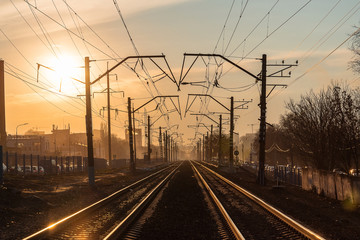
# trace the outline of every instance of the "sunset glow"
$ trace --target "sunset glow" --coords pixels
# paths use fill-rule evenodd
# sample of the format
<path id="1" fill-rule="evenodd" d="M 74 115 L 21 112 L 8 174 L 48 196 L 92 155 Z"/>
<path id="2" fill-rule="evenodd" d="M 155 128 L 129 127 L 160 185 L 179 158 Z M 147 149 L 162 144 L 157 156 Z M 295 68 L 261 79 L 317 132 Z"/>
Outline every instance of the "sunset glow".
<path id="1" fill-rule="evenodd" d="M 173 0 L 169 1 L 119 1 L 120 13 L 113 2 L 83 1 L 65 1 L 57 0 L 50 3 L 41 1 L 29 2 L 4 0 L 0 3 L 3 20 L 0 37 L 2 52 L 1 58 L 5 60 L 7 72 L 12 73 L 6 75 L 7 132 L 14 132 L 19 117 L 32 120 L 28 128 L 40 126 L 49 131 L 53 124 L 62 126 L 71 123 L 73 130 L 84 131 L 85 106 L 84 102 L 85 86 L 72 78 L 84 81 L 84 60 L 86 56 L 90 57 L 90 77 L 92 81 L 105 72 L 108 66 L 112 67 L 125 56 L 165 54 L 175 79 L 179 82 L 184 52 L 222 54 L 254 74 L 258 74 L 261 68 L 260 57 L 267 53 L 269 63 L 282 63 L 293 64 L 298 60 L 299 66 L 291 70 L 292 74 L 289 81 L 280 80 L 281 84 L 289 84 L 287 88 L 276 88 L 269 98 L 267 119 L 271 122 L 277 122 L 284 111 L 284 103 L 291 98 L 297 99 L 303 93 L 312 89 L 316 91 L 334 80 L 345 79 L 355 86 L 359 85 L 348 65 L 353 54 L 348 50 L 349 42 L 341 43 L 356 29 L 352 27 L 358 23 L 358 3 L 354 1 L 330 1 L 326 2 L 302 1 L 250 1 L 245 6 L 244 1 L 235 1 L 232 7 L 230 2 Z M 258 126 L 258 84 L 245 73 L 218 59 L 205 58 L 194 64 L 184 80 L 204 83 L 180 86 L 182 91 L 149 60 L 137 61 L 133 59 L 115 69 L 110 77 L 110 86 L 112 90 L 113 107 L 119 109 L 113 115 L 117 122 L 113 132 L 124 137 L 127 116 L 124 112 L 127 97 L 134 99 L 135 106 L 139 106 L 154 96 L 171 94 L 180 95 L 181 110 L 184 114 L 188 93 L 201 93 L 212 92 L 214 96 L 220 96 L 224 104 L 228 104 L 228 97 L 233 96 L 240 99 L 253 99 L 248 111 L 240 111 L 235 130 L 241 135 L 251 131 L 250 124 Z M 94 112 L 102 114 L 93 116 L 94 129 L 107 120 L 103 117 L 103 109 L 106 105 L 106 95 L 101 93 L 106 90 L 106 76 L 91 87 L 93 94 L 92 105 Z M 158 123 L 164 126 L 176 123 L 183 124 L 187 138 L 194 138 L 194 131 L 185 127 L 195 120 L 188 117 L 182 120 L 174 113 L 168 121 L 161 117 Z M 21 101 L 41 107 L 36 115 L 26 115 Z M 164 61 L 155 60 L 168 76 L 172 76 Z M 54 113 L 50 123 L 45 123 L 44 117 L 50 111 Z M 191 111 L 205 111 L 200 109 L 201 103 L 196 102 Z M 193 59 L 187 57 L 184 67 L 184 74 Z M 218 112 L 222 109 L 215 104 L 210 111 Z M 151 104 L 145 107 L 147 111 L 156 108 Z M 38 77 L 36 72 L 37 64 L 41 64 Z M 174 110 L 168 105 L 161 110 Z M 125 99 L 117 92 L 125 91 Z M 280 82 L 276 79 L 269 79 L 273 83 Z M 36 87 L 23 82 L 27 80 Z M 220 79 L 214 86 L 214 79 Z M 24 73 L 17 75 L 21 69 Z"/>

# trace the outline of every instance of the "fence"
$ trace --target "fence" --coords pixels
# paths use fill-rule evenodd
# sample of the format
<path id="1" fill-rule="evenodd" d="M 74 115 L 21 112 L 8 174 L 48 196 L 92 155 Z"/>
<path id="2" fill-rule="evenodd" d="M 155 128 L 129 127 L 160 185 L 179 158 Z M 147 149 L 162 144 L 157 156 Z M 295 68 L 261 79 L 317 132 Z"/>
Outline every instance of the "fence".
<path id="1" fill-rule="evenodd" d="M 265 168 L 265 172 L 266 178 L 275 182 L 282 183 L 284 183 L 294 185 L 301 187 L 302 185 L 302 172 L 301 168 L 293 168 L 281 165 L 277 166 L 266 166 Z M 242 164 L 241 167 L 257 175 L 258 173 L 258 165 L 254 164 L 250 164 L 246 163 L 248 164 Z"/>
<path id="2" fill-rule="evenodd" d="M 344 200 L 349 200 L 355 204 L 360 204 L 360 178 L 336 173 L 329 173 L 329 172 L 312 169 L 304 169 L 303 174 L 303 183 L 302 188 L 306 190 L 311 190 L 315 191 L 319 194 L 332 198 L 343 201 Z"/>
<path id="3" fill-rule="evenodd" d="M 4 152 L 3 157 L 3 164 L 4 168 L 3 170 L 5 174 L 9 173 L 20 174 L 30 174 L 34 173 L 41 174 L 60 174 L 72 172 L 81 172 L 85 170 L 87 166 L 87 159 L 80 156 L 76 156 L 56 157 L 35 155 L 29 154 L 31 155 Z"/>
<path id="4" fill-rule="evenodd" d="M 277 182 L 289 184 L 298 186 L 302 187 L 302 172 L 301 168 L 293 168 L 285 166 L 275 166 L 273 170 L 269 169 L 271 168 L 266 169 L 266 175 L 270 178 Z"/>

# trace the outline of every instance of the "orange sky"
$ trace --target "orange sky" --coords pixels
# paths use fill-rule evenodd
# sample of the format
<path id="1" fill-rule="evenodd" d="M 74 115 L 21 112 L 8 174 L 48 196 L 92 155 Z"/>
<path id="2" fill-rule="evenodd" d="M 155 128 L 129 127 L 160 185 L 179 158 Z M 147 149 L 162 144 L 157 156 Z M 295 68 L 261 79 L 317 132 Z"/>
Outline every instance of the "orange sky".
<path id="1" fill-rule="evenodd" d="M 356 30 L 353 26 L 359 23 L 359 2 L 354 0 L 304 1 L 293 0 L 287 1 L 248 1 L 244 0 L 232 1 L 201 0 L 193 1 L 180 0 L 134 1 L 117 1 L 124 20 L 139 54 L 144 55 L 165 54 L 175 77 L 179 82 L 183 53 L 214 53 L 223 54 L 256 75 L 260 72 L 261 62 L 255 59 L 267 53 L 269 63 L 280 63 L 284 58 L 286 63 L 294 63 L 299 60 L 299 66 L 292 69 L 292 78 L 270 79 L 272 83 L 292 84 L 286 89 L 276 89 L 268 99 L 268 122 L 276 123 L 285 111 L 283 104 L 291 98 L 297 99 L 311 89 L 318 90 L 330 84 L 332 80 L 347 80 L 353 88 L 359 86 L 359 81 L 347 67 L 352 55 L 348 49 L 349 41 L 343 45 L 316 68 L 312 68 L 345 40 Z M 54 124 L 60 127 L 71 124 L 71 131 L 85 132 L 85 100 L 77 95 L 84 95 L 84 86 L 69 79 L 68 75 L 78 79 L 84 79 L 84 57 L 88 56 L 95 61 L 91 63 L 91 79 L 106 71 L 107 61 L 111 67 L 121 58 L 132 55 L 136 53 L 113 1 L 79 0 L 30 1 L 12 0 L 2 0 L 0 4 L 0 53 L 6 64 L 6 124 L 8 134 L 14 134 L 17 125 L 26 122 L 30 124 L 19 128 L 20 135 L 30 128 L 49 132 Z M 253 100 L 248 110 L 239 110 L 234 113 L 241 116 L 237 121 L 235 131 L 242 135 L 251 131 L 251 124 L 255 124 L 254 131 L 258 130 L 259 102 L 258 86 L 252 78 L 224 63 L 216 71 L 223 76 L 219 80 L 220 85 L 228 89 L 220 89 L 213 86 L 217 60 L 205 58 L 204 62 L 209 64 L 209 88 L 198 86 L 182 85 L 180 93 L 168 77 L 156 82 L 158 76 L 149 81 L 140 63 L 136 65 L 136 72 L 145 78 L 137 78 L 133 72 L 123 66 L 115 70 L 111 78 L 112 98 L 112 108 L 117 109 L 117 119 L 113 110 L 113 132 L 123 138 L 127 118 L 125 113 L 127 97 L 132 97 L 136 108 L 156 95 L 180 95 L 182 118 L 174 112 L 159 120 L 154 127 L 179 124 L 184 141 L 194 137 L 195 131 L 186 127 L 197 123 L 202 119 L 188 114 L 184 117 L 188 93 L 210 93 L 228 107 L 230 98 Z M 106 106 L 106 94 L 95 93 L 93 99 L 93 127 L 99 129 L 100 123 L 107 121 L 99 111 Z M 184 81 L 205 81 L 206 68 L 202 60 L 197 62 Z M 199 113 L 222 111 L 221 106 L 212 101 L 201 99 L 204 103 L 200 109 L 200 101 L 196 101 L 190 110 Z M 144 60 L 144 69 L 153 77 L 161 73 L 151 61 Z M 154 101 L 146 107 L 154 122 L 162 113 L 155 111 L 157 105 Z M 174 110 L 171 100 L 157 102 L 164 113 Z M 92 87 L 92 92 L 102 92 L 106 87 L 106 80 L 102 79 Z M 37 63 L 59 70 L 61 75 L 41 67 L 37 83 Z M 158 64 L 169 72 L 163 60 L 157 60 Z M 136 118 L 144 120 L 144 108 Z M 187 58 L 185 64 L 186 69 L 193 58 Z M 212 122 L 203 117 L 202 122 L 208 125 Z M 129 66 L 135 67 L 135 61 L 129 61 Z M 241 91 L 251 84 L 255 84 L 250 89 Z M 119 91 L 125 91 L 124 98 Z M 245 55 L 248 59 L 240 61 Z M 199 129 L 203 134 L 206 129 Z M 252 31 L 259 22 L 258 28 Z M 269 68 L 268 72 L 275 71 Z"/>

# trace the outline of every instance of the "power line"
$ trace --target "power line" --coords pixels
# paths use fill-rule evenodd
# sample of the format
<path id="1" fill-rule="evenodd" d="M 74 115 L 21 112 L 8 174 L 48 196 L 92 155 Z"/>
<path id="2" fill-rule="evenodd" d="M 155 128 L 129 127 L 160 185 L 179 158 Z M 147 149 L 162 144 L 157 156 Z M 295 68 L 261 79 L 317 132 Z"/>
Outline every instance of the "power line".
<path id="1" fill-rule="evenodd" d="M 38 11 L 52 21 L 61 27 L 65 29 L 68 29 L 69 32 L 78 38 L 84 41 L 91 46 L 100 52 L 109 57 L 113 57 L 107 53 L 102 50 L 91 43 L 84 38 L 80 36 L 71 30 L 69 29 L 65 26 L 57 21 L 53 18 L 49 16 L 49 15 L 42 11 L 38 8 L 32 4 L 30 3 L 26 0 L 23 1 L 29 5 L 29 6 Z"/>
<path id="2" fill-rule="evenodd" d="M 313 32 L 314 34 L 314 32 L 320 25 L 330 14 L 337 6 L 342 0 L 338 0 L 335 4 L 324 16 L 314 27 L 300 43 L 290 52 L 292 52 L 302 45 L 306 39 L 308 39 Z M 286 59 L 287 59 L 287 57 L 283 58 Z"/>
<path id="3" fill-rule="evenodd" d="M 288 86 L 290 86 L 294 84 L 297 81 L 306 75 L 317 67 L 329 57 L 337 50 L 342 46 L 349 40 L 354 36 L 359 33 L 360 33 L 360 28 L 359 28 L 355 31 L 348 37 L 336 47 L 331 51 L 324 57 L 316 63 L 309 68 L 302 74 L 289 83 Z M 270 98 L 272 98 L 281 93 L 283 91 L 281 90 L 277 93 L 279 94 L 275 94 Z"/>
<path id="4" fill-rule="evenodd" d="M 270 13 L 275 7 L 278 4 L 279 0 L 277 0 L 270 9 L 264 16 L 257 24 L 249 33 L 241 43 L 229 54 L 230 56 L 234 54 L 234 53 L 242 44 L 246 42 L 246 41 L 251 35 L 258 27 Z M 242 59 L 246 58 L 243 55 Z"/>
<path id="5" fill-rule="evenodd" d="M 224 32 L 228 21 L 232 10 L 235 2 L 235 0 L 233 0 L 228 13 L 224 24 L 219 36 L 214 48 L 213 52 L 214 54 L 216 50 L 222 35 L 223 35 Z"/>
<path id="6" fill-rule="evenodd" d="M 336 31 L 340 29 L 340 27 L 344 25 L 354 14 L 360 10 L 360 7 L 359 7 L 355 10 L 354 10 L 356 6 L 357 6 L 360 4 L 360 0 L 356 5 L 347 12 L 330 30 L 321 38 L 305 53 L 304 53 L 302 57 L 301 62 L 304 62 L 308 57 L 312 55 L 311 51 L 313 52 L 316 50 L 326 42 Z M 345 17 L 348 16 L 348 17 L 346 20 Z M 351 15 L 350 13 L 353 11 L 353 12 Z M 338 27 L 335 29 L 336 25 Z M 307 54 L 308 54 L 306 57 L 304 56 Z M 343 21 L 342 23 L 340 22 Z"/>
<path id="7" fill-rule="evenodd" d="M 260 42 L 250 51 L 243 57 L 247 57 L 249 55 L 257 48 L 266 40 L 270 37 L 281 28 L 295 16 L 309 4 L 312 0 L 310 0 L 307 2 L 302 6 L 294 13 L 282 23 L 276 28 Z M 239 63 L 241 60 L 238 62 Z"/>
<path id="8" fill-rule="evenodd" d="M 268 35 L 262 40 L 245 55 L 243 59 L 239 60 L 236 64 L 239 64 L 242 60 L 247 57 L 264 42 L 276 32 L 280 29 L 294 17 L 309 4 L 312 0 L 309 0 L 303 5 L 289 17 L 284 21 L 277 27 Z M 234 66 L 232 66 L 221 76 L 224 76 L 234 68 Z"/>
<path id="9" fill-rule="evenodd" d="M 81 117 L 79 116 L 78 116 L 69 112 L 68 112 L 65 110 L 61 108 L 57 105 L 50 101 L 38 92 L 31 86 L 32 84 L 31 85 L 26 81 L 22 80 L 29 88 L 41 97 L 46 101 L 58 109 L 67 114 L 71 115 L 75 117 Z M 16 77 L 16 74 L 15 72 L 14 75 L 8 72 L 6 72 L 6 73 L 15 77 L 21 80 L 21 78 L 20 77 Z"/>
<path id="10" fill-rule="evenodd" d="M 13 70 L 9 69 L 10 70 L 14 72 L 14 73 L 11 73 L 7 71 L 4 72 L 22 81 L 27 84 L 37 88 L 41 89 L 50 93 L 55 94 L 60 96 L 69 98 L 74 99 L 80 99 L 77 97 L 71 96 L 63 94 L 58 92 L 52 91 L 46 88 L 39 86 L 28 81 L 24 79 L 17 73 L 16 74 Z"/>
<path id="11" fill-rule="evenodd" d="M 234 28 L 230 38 L 226 47 L 223 53 L 223 55 L 225 55 L 230 44 L 232 40 L 237 29 L 240 22 L 240 20 L 241 20 L 247 5 L 249 1 L 250 0 L 247 0 L 244 7 L 241 12 L 239 16 L 238 20 Z"/>

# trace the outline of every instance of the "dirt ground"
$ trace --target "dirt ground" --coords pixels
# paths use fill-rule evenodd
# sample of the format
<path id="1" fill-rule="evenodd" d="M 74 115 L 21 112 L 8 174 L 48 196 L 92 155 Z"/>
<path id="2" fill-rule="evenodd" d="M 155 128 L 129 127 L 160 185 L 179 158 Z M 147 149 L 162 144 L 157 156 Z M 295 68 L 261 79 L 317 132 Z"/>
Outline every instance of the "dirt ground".
<path id="1" fill-rule="evenodd" d="M 132 175 L 126 170 L 120 171 L 115 169 L 96 172 L 95 177 L 95 187 L 89 187 L 87 173 L 75 173 L 60 175 L 48 175 L 42 176 L 29 174 L 24 176 L 7 174 L 4 177 L 4 184 L 0 189 L 0 239 L 21 239 L 32 234 L 41 229 L 101 199 L 109 194 L 126 186 L 154 172 L 158 168 L 150 165 L 137 170 L 136 174 Z"/>

